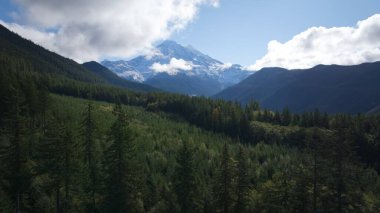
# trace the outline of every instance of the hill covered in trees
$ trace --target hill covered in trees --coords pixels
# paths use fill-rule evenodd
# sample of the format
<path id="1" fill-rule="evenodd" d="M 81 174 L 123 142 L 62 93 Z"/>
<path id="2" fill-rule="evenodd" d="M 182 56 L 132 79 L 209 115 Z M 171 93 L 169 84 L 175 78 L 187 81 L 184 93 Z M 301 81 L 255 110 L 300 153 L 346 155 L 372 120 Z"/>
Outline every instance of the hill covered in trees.
<path id="1" fill-rule="evenodd" d="M 84 83 L 92 83 L 103 84 L 111 86 L 117 86 L 137 91 L 157 91 L 159 90 L 150 86 L 130 81 L 120 78 L 104 67 L 100 68 L 96 66 L 97 70 L 89 70 L 85 68 L 93 69 L 96 67 L 90 63 L 85 66 L 83 66 L 70 59 L 61 56 L 53 52 L 47 50 L 25 39 L 10 31 L 0 24 L 0 62 L 2 71 L 5 72 L 11 70 L 32 76 L 35 79 L 42 82 L 42 80 L 47 87 L 56 88 L 63 84 L 71 84 L 79 82 Z"/>
<path id="2" fill-rule="evenodd" d="M 81 80 L 61 76 L 72 75 L 69 70 L 46 66 L 45 71 L 37 69 L 30 73 L 23 67 L 28 67 L 29 61 L 17 56 L 23 52 L 9 47 L 3 54 L 10 56 L 0 64 L 0 212 L 235 212 L 378 212 L 380 192 L 380 115 L 328 115 L 317 110 L 300 114 L 293 113 L 286 108 L 276 112 L 261 108 L 257 102 L 250 102 L 243 106 L 236 102 L 164 93 L 150 93 L 133 91 L 103 83 L 100 78 Z M 55 69 L 63 74 L 44 75 Z M 15 55 L 8 55 L 13 50 Z"/>
<path id="3" fill-rule="evenodd" d="M 350 66 L 326 65 L 319 65 L 310 69 L 300 70 L 288 70 L 280 68 L 265 68 L 259 71 L 237 84 L 225 90 L 214 96 L 216 98 L 221 98 L 227 100 L 239 101 L 240 103 L 245 104 L 252 100 L 259 101 L 263 107 L 273 110 L 280 110 L 286 107 L 295 112 L 313 111 L 317 108 L 321 111 L 331 113 L 372 113 L 378 111 L 380 104 L 380 87 L 378 83 L 380 80 L 380 62 L 376 62 Z"/>

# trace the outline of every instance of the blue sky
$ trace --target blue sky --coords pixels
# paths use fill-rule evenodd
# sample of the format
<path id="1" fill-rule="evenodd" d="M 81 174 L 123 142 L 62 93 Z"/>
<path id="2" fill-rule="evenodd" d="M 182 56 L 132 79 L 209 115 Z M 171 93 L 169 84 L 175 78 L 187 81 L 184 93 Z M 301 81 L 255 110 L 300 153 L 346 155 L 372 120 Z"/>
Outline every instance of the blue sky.
<path id="1" fill-rule="evenodd" d="M 320 64 L 352 64 L 380 60 L 380 23 L 380 11 L 380 2 L 376 0 L 180 0 L 185 4 L 178 4 L 178 0 L 147 0 L 141 1 L 123 0 L 115 1 L 93 0 L 73 0 L 54 0 L 44 1 L 24 0 L 14 4 L 9 0 L 0 0 L 0 22 L 12 30 L 51 50 L 81 62 L 91 60 L 100 60 L 106 58 L 129 58 L 149 52 L 152 46 L 165 39 L 172 39 L 184 45 L 190 45 L 221 61 L 239 64 L 257 69 L 267 66 L 279 66 L 289 68 L 305 68 Z M 362 20 L 366 20 L 362 27 L 356 24 Z M 272 39 L 278 42 L 271 42 L 270 51 L 267 47 Z M 304 47 L 309 44 L 314 44 L 312 49 Z M 364 45 L 351 45 L 353 41 Z M 321 25 L 326 28 L 312 29 Z M 370 30 L 372 37 L 365 35 Z M 340 27 L 337 31 L 334 27 Z M 342 27 L 352 27 L 347 29 Z"/>
<path id="2" fill-rule="evenodd" d="M 355 26 L 358 21 L 380 12 L 380 1 L 376 0 L 221 0 L 219 8 L 216 9 L 208 7 L 202 8 L 196 20 L 191 23 L 186 30 L 176 33 L 172 38 L 182 44 L 190 44 L 200 50 L 222 61 L 227 62 L 239 63 L 243 65 L 248 65 L 253 63 L 267 52 L 267 45 L 270 40 L 276 40 L 284 42 L 290 39 L 295 35 L 311 27 L 316 26 L 334 27 L 343 26 Z"/>

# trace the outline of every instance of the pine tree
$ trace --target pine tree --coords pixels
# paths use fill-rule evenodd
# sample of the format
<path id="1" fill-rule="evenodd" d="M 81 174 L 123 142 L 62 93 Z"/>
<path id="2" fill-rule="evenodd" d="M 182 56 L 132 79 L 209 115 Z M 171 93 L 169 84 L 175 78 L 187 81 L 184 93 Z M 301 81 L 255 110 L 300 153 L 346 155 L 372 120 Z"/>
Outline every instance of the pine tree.
<path id="1" fill-rule="evenodd" d="M 306 212 L 311 212 L 311 201 L 309 189 L 310 189 L 311 179 L 310 170 L 305 166 L 306 162 L 305 161 L 309 159 L 306 152 L 305 154 L 301 155 L 299 159 L 298 160 L 299 164 L 298 164 L 293 172 L 293 173 L 295 184 L 291 191 L 292 196 L 291 198 L 290 211 L 293 212 L 297 212 L 301 213 Z"/>
<path id="2" fill-rule="evenodd" d="M 73 132 L 65 127 L 65 131 L 63 137 L 64 144 L 62 148 L 61 154 L 63 154 L 63 171 L 64 173 L 62 177 L 63 181 L 64 195 L 63 204 L 63 208 L 62 206 L 64 212 L 70 212 L 73 207 L 72 202 L 73 204 L 73 196 L 71 192 L 75 190 L 75 184 L 78 183 L 77 177 L 79 173 L 78 168 L 79 168 L 78 155 L 75 150 L 78 148 L 78 144 L 74 136 Z"/>
<path id="3" fill-rule="evenodd" d="M 55 195 L 55 206 L 56 212 L 70 212 L 72 200 L 71 191 L 73 191 L 76 183 L 75 178 L 77 178 L 78 170 L 78 164 L 77 160 L 78 156 L 76 154 L 77 144 L 72 133 L 64 122 L 55 113 L 46 121 L 46 128 L 37 149 L 37 166 L 36 170 L 38 175 L 41 176 L 48 177 L 42 184 L 49 194 Z"/>
<path id="4" fill-rule="evenodd" d="M 328 130 L 320 129 L 315 127 L 311 129 L 306 138 L 307 149 L 306 150 L 310 156 L 309 162 L 307 166 L 309 170 L 311 176 L 312 202 L 312 211 L 336 211 L 330 208 L 333 204 L 333 200 L 331 196 L 332 192 L 332 188 L 330 186 L 329 180 L 332 177 L 331 154 L 333 152 L 335 144 L 334 139 L 334 135 L 332 131 Z"/>
<path id="5" fill-rule="evenodd" d="M 193 156 L 194 154 L 192 149 L 190 146 L 189 142 L 185 141 L 182 146 L 178 153 L 177 160 L 177 166 L 175 172 L 175 187 L 178 201 L 181 207 L 181 211 L 185 213 L 192 212 L 192 210 L 194 199 L 194 195 L 196 184 L 195 182 Z"/>
<path id="6" fill-rule="evenodd" d="M 290 124 L 292 121 L 292 116 L 289 110 L 289 108 L 285 108 L 282 112 L 281 117 L 281 124 L 286 126 L 290 125 Z"/>
<path id="7" fill-rule="evenodd" d="M 231 207 L 233 206 L 233 167 L 230 156 L 229 152 L 228 145 L 225 143 L 223 147 L 220 167 L 218 173 L 216 186 L 215 190 L 215 194 L 216 204 L 218 209 L 221 208 L 220 211 L 224 213 L 227 213 L 231 211 Z"/>
<path id="8" fill-rule="evenodd" d="M 7 104 L 5 100 L 9 93 L 8 91 L 10 82 L 7 75 L 6 76 L 3 70 L 1 73 L 0 71 L 0 128 L 3 127 L 4 123 L 4 119 L 7 109 Z"/>
<path id="9" fill-rule="evenodd" d="M 281 124 L 281 116 L 279 112 L 277 110 L 274 115 L 273 122 L 276 124 Z"/>
<path id="10" fill-rule="evenodd" d="M 97 198 L 97 191 L 99 183 L 98 179 L 99 179 L 98 175 L 99 171 L 99 162 L 97 154 L 97 148 L 96 139 L 97 127 L 95 122 L 94 113 L 94 108 L 91 102 L 88 102 L 86 109 L 84 113 L 84 118 L 82 122 L 81 130 L 84 143 L 84 155 L 85 177 L 85 190 L 88 195 L 88 208 L 90 212 L 97 212 L 97 206 L 96 202 Z"/>
<path id="11" fill-rule="evenodd" d="M 239 213 L 242 212 L 246 212 L 246 207 L 248 200 L 248 196 L 250 185 L 248 173 L 247 169 L 247 160 L 246 155 L 241 145 L 239 147 L 239 151 L 237 157 L 238 162 L 237 165 L 237 190 L 236 194 L 237 196 L 236 203 L 235 212 Z"/>
<path id="12" fill-rule="evenodd" d="M 60 177 L 62 174 L 61 167 L 60 163 L 62 162 L 62 157 L 60 151 L 60 146 L 62 142 L 61 139 L 63 128 L 55 121 L 51 121 L 47 124 L 47 128 L 43 138 L 38 149 L 38 171 L 39 175 L 44 174 L 48 174 L 50 179 L 49 183 L 43 183 L 47 185 L 46 189 L 52 187 L 55 192 L 56 198 L 56 211 L 57 213 L 61 211 L 60 200 L 61 202 L 60 195 L 61 181 Z"/>
<path id="13" fill-rule="evenodd" d="M 273 121 L 273 117 L 271 113 L 268 109 L 265 109 L 262 116 L 263 122 L 271 122 Z"/>
<path id="14" fill-rule="evenodd" d="M 26 97 L 25 103 L 27 106 L 28 112 L 27 112 L 29 119 L 29 127 L 31 130 L 35 128 L 36 126 L 36 119 L 38 112 L 38 97 L 37 92 L 38 94 L 37 88 L 34 82 L 32 81 L 28 81 L 24 88 L 25 94 L 25 99 Z"/>
<path id="15" fill-rule="evenodd" d="M 135 158 L 136 154 L 135 146 L 132 139 L 132 133 L 128 125 L 127 117 L 120 104 L 115 105 L 114 113 L 117 118 L 111 128 L 109 135 L 109 141 L 111 144 L 105 153 L 105 159 L 104 164 L 105 168 L 105 172 L 107 176 L 106 183 L 105 208 L 106 212 L 139 212 L 143 210 L 141 198 L 141 185 L 142 177 L 140 173 L 141 169 Z"/>
<path id="16" fill-rule="evenodd" d="M 38 116 L 39 123 L 38 124 L 43 130 L 44 131 L 46 126 L 47 118 L 47 113 L 49 109 L 51 106 L 52 101 L 48 91 L 47 88 L 43 87 L 39 89 L 37 93 L 37 101 L 38 99 L 37 106 L 38 110 L 37 110 L 39 115 Z"/>
<path id="17" fill-rule="evenodd" d="M 15 205 L 15 211 L 20 213 L 23 208 L 23 195 L 29 187 L 31 182 L 32 176 L 28 162 L 26 150 L 27 126 L 27 121 L 23 113 L 23 98 L 20 90 L 17 86 L 9 89 L 12 92 L 7 101 L 9 106 L 9 110 L 5 116 L 5 123 L 4 134 L 9 141 L 8 146 L 2 147 L 0 155 L 1 159 L 5 166 L 6 171 L 5 178 L 8 183 L 8 193 Z"/>
<path id="18" fill-rule="evenodd" d="M 333 190 L 334 198 L 336 206 L 333 211 L 340 212 L 346 212 L 349 208 L 354 209 L 358 212 L 362 205 L 362 201 L 361 194 L 358 194 L 357 184 L 356 182 L 359 175 L 356 167 L 358 166 L 357 159 L 353 146 L 353 142 L 347 129 L 339 128 L 334 132 L 334 137 L 330 149 L 331 158 L 329 163 L 331 174 L 331 179 L 330 185 Z"/>
<path id="19" fill-rule="evenodd" d="M 242 140 L 246 143 L 252 143 L 252 137 L 253 139 L 251 124 L 247 116 L 243 114 L 240 119 L 240 136 Z"/>
<path id="20" fill-rule="evenodd" d="M 326 135 L 319 128 L 314 128 L 307 132 L 306 141 L 306 150 L 309 154 L 310 158 L 310 161 L 307 166 L 309 169 L 311 175 L 312 197 L 312 206 L 313 212 L 318 211 L 320 208 L 319 203 L 322 196 L 320 190 L 321 185 L 323 185 L 325 170 L 325 166 L 326 150 L 326 146 L 327 140 Z"/>

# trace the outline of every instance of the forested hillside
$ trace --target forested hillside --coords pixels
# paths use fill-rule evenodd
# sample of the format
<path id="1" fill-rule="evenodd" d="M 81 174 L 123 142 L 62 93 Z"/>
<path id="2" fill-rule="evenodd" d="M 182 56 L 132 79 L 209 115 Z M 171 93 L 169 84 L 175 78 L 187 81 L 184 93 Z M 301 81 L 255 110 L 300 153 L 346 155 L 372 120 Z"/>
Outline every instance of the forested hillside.
<path id="1" fill-rule="evenodd" d="M 95 83 L 121 87 L 137 91 L 158 91 L 158 90 L 150 86 L 134 82 L 119 78 L 110 71 L 106 71 L 102 70 L 102 72 L 92 72 L 74 61 L 47 50 L 25 39 L 10 31 L 0 24 L 0 65 L 3 72 L 7 72 L 11 70 L 16 70 L 24 75 L 29 75 L 35 80 L 42 82 L 49 88 L 58 88 L 63 84 L 88 83 Z"/>

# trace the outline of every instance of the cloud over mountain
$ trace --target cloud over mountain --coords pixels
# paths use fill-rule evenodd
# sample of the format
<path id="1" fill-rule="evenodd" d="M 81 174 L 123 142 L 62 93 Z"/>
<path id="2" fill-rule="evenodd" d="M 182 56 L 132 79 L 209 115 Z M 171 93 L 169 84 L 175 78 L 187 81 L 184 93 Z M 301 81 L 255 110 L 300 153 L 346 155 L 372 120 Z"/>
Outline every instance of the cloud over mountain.
<path id="1" fill-rule="evenodd" d="M 295 36 L 290 40 L 284 43 L 273 40 L 268 43 L 268 51 L 266 55 L 260 59 L 253 65 L 248 67 L 251 70 L 258 70 L 264 67 L 281 67 L 290 69 L 309 68 L 319 64 L 331 64 L 348 65 L 359 64 L 365 62 L 372 62 L 380 60 L 380 14 L 376 14 L 364 20 L 359 21 L 355 27 L 335 27 L 331 28 L 319 27 L 313 27 Z"/>
<path id="2" fill-rule="evenodd" d="M 100 0 L 19 0 L 15 0 L 15 2 L 20 8 L 14 17 L 15 23 L 1 23 L 12 30 L 33 41 L 61 54 L 75 59 L 81 61 L 99 59 L 103 57 L 128 57 L 140 53 L 149 52 L 154 42 L 168 38 L 172 32 L 182 29 L 195 18 L 200 6 L 205 5 L 218 6 L 218 0 L 146 0 L 142 1 L 136 0 L 112 0 L 108 1 Z"/>
<path id="3" fill-rule="evenodd" d="M 192 69 L 195 65 L 190 61 L 186 61 L 182 59 L 171 58 L 169 64 L 161 64 L 157 62 L 153 64 L 150 68 L 152 70 L 156 72 L 165 72 L 171 75 L 177 74 L 176 73 L 180 70 L 189 71 L 193 70 Z"/>

